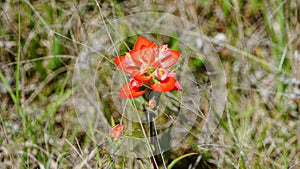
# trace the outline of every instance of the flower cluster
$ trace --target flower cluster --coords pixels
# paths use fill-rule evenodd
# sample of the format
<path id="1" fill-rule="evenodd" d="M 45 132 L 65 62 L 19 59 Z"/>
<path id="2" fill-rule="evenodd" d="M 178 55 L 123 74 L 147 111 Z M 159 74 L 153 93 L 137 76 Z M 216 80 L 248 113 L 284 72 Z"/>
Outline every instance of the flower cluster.
<path id="1" fill-rule="evenodd" d="M 120 98 L 134 98 L 138 97 L 142 95 L 148 90 L 153 90 L 159 92 L 167 92 L 173 90 L 181 90 L 181 87 L 179 83 L 176 79 L 176 73 L 167 69 L 172 66 L 177 62 L 180 56 L 180 52 L 178 51 L 169 49 L 167 45 L 164 45 L 159 47 L 154 43 L 148 40 L 141 35 L 137 40 L 134 46 L 134 49 L 130 51 L 123 56 L 115 57 L 114 61 L 118 68 L 130 75 L 130 82 L 122 86 L 119 92 Z"/>

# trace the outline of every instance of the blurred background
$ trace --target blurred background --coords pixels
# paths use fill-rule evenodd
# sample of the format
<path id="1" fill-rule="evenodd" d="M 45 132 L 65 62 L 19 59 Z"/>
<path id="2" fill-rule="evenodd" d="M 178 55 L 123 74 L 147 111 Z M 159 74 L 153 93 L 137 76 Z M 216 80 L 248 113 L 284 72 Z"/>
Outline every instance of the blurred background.
<path id="1" fill-rule="evenodd" d="M 149 168 L 150 164 L 149 159 L 129 158 L 113 156 L 102 147 L 94 143 L 79 122 L 72 99 L 72 81 L 76 60 L 83 50 L 91 45 L 93 37 L 102 38 L 97 31 L 111 21 L 130 15 L 142 12 L 153 12 L 168 13 L 188 22 L 198 28 L 211 44 L 215 55 L 220 59 L 226 77 L 227 99 L 225 108 L 219 124 L 207 144 L 198 144 L 197 133 L 201 132 L 202 121 L 197 121 L 179 148 L 173 148 L 164 153 L 164 162 L 158 160 L 160 168 L 289 168 L 300 168 L 300 24 L 300 0 L 277 0 L 273 1 L 251 0 L 231 0 L 141 1 L 58 1 L 54 0 L 32 1 L 0 1 L 0 116 L 0 168 Z M 115 55 L 104 53 L 105 59 L 101 62 L 99 82 L 102 91 L 109 91 L 112 81 L 109 71 L 118 69 L 111 63 Z M 100 97 L 99 100 L 106 119 L 112 126 L 120 121 L 120 115 L 112 112 L 117 112 L 117 106 L 111 104 L 111 99 Z M 198 58 L 191 58 L 187 64 L 200 85 L 208 82 L 203 61 Z M 180 40 L 184 35 L 175 35 L 171 38 L 159 35 L 152 35 L 152 41 L 169 44 L 171 48 L 180 49 Z M 125 52 L 132 48 L 137 36 L 126 39 L 126 45 L 118 45 L 119 52 Z M 198 49 L 204 47 L 203 39 L 190 39 Z M 203 100 L 199 106 L 204 115 L 208 112 L 208 103 Z M 131 31 L 129 27 L 118 33 L 126 34 Z M 166 105 L 168 111 L 172 111 L 172 105 Z M 209 87 L 203 87 L 204 91 L 209 91 Z M 148 21 L 135 21 L 143 23 Z"/>

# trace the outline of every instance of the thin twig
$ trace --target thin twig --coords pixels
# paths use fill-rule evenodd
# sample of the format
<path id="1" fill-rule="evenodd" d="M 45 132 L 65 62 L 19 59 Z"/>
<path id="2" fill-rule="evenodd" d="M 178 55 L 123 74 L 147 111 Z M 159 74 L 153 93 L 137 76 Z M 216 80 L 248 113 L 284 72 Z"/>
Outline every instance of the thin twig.
<path id="1" fill-rule="evenodd" d="M 154 153 L 150 155 L 152 156 L 150 157 L 152 165 L 154 169 L 158 169 L 158 167 L 155 156 L 154 154 L 155 154 L 156 147 L 155 140 L 153 138 L 154 134 L 153 136 L 153 118 L 154 120 L 152 113 L 153 112 L 148 111 L 145 105 L 143 105 L 143 109 L 146 115 L 148 123 L 148 131 L 150 132 L 148 132 L 150 139 L 150 145 L 154 146 L 154 152 L 152 149 L 152 146 L 151 148 L 151 152 L 152 150 L 153 152 Z"/>

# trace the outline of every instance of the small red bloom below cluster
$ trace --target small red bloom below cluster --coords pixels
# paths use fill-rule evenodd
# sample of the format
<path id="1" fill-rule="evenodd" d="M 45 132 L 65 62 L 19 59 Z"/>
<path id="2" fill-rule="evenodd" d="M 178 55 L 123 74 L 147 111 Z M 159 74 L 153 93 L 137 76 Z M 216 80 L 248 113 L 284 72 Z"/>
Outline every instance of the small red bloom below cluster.
<path id="1" fill-rule="evenodd" d="M 142 95 L 148 90 L 153 90 L 159 92 L 167 92 L 173 90 L 181 90 L 181 87 L 179 83 L 176 79 L 176 72 L 169 72 L 167 69 L 175 64 L 178 60 L 180 56 L 180 52 L 178 51 L 169 49 L 166 45 L 159 47 L 154 43 L 148 40 L 142 36 L 140 36 L 134 45 L 134 49 L 130 51 L 123 56 L 116 57 L 114 60 L 117 67 L 123 71 L 131 76 L 130 84 L 125 84 L 120 88 L 119 94 L 121 98 L 134 98 L 138 97 Z"/>
<path id="2" fill-rule="evenodd" d="M 120 137 L 124 128 L 124 125 L 122 124 L 118 124 L 120 125 L 115 126 L 110 132 L 109 134 L 112 139 L 117 139 L 118 141 Z"/>

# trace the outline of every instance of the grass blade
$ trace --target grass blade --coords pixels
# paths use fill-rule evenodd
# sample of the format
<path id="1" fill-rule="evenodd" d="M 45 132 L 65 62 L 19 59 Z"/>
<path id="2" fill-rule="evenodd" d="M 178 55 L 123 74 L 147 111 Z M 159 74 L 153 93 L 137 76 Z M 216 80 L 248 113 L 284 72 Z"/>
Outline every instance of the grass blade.
<path id="1" fill-rule="evenodd" d="M 189 156 L 199 154 L 197 153 L 188 153 L 190 154 L 186 154 L 179 157 L 175 159 L 168 165 L 167 169 L 172 169 L 170 168 L 174 167 L 175 164 L 184 158 Z"/>

